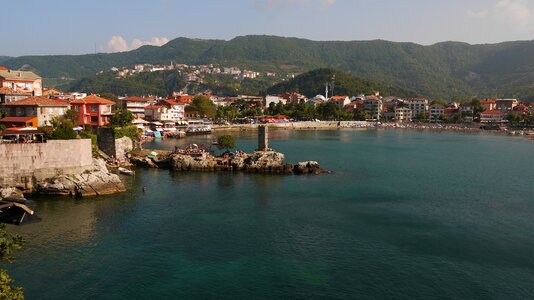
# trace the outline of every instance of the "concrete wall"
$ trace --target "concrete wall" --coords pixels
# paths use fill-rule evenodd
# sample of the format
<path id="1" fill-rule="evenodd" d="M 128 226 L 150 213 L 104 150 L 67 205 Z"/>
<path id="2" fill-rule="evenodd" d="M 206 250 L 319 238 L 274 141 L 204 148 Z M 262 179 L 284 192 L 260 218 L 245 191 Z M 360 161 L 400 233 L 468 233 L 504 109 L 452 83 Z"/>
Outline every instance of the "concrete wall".
<path id="1" fill-rule="evenodd" d="M 50 140 L 45 143 L 15 144 L 0 144 L 0 187 L 19 187 L 25 190 L 31 190 L 36 182 L 63 174 L 70 175 L 78 174 L 92 168 L 92 164 L 91 139 L 78 139 L 76 140 Z"/>
<path id="2" fill-rule="evenodd" d="M 100 150 L 101 150 L 110 157 L 116 157 L 116 153 L 114 131 L 112 128 L 98 128 L 97 131 L 97 143 Z"/>

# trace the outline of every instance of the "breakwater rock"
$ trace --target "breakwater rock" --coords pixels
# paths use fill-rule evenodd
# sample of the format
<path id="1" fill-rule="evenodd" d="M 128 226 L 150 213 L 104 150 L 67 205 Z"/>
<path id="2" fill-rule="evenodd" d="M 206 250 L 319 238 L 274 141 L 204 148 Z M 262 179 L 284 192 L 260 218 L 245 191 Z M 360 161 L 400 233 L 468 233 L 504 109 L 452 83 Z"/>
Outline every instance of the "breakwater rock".
<path id="1" fill-rule="evenodd" d="M 161 168 L 170 169 L 176 171 L 241 171 L 255 173 L 284 174 L 318 174 L 328 172 L 315 161 L 303 162 L 292 164 L 285 163 L 285 157 L 283 153 L 272 151 L 255 151 L 249 154 L 239 151 L 236 153 L 229 153 L 222 156 L 214 156 L 206 152 L 194 155 L 174 153 L 167 151 L 158 151 L 157 157 L 151 157 L 147 156 L 148 151 L 142 151 L 130 157 L 130 162 L 138 167 L 153 168 Z"/>
<path id="2" fill-rule="evenodd" d="M 37 193 L 52 195 L 77 196 L 85 197 L 86 196 L 91 196 L 112 194 L 126 191 L 125 187 L 118 176 L 118 175 L 110 173 L 106 166 L 105 161 L 101 159 L 93 159 L 94 167 L 76 175 L 61 175 L 41 181 L 37 183 Z"/>

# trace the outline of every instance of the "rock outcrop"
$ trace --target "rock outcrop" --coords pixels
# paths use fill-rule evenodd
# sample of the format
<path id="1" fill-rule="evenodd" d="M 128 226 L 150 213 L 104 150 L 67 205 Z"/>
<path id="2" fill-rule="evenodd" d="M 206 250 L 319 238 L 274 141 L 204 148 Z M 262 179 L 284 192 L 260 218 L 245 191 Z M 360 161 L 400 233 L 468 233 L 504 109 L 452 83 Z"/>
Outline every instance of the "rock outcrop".
<path id="1" fill-rule="evenodd" d="M 118 175 L 110 173 L 103 159 L 94 159 L 94 168 L 88 170 L 79 175 L 62 175 L 42 181 L 37 183 L 37 192 L 43 194 L 58 195 L 82 196 L 80 197 L 112 194 L 126 191 L 125 187 L 118 176 Z"/>
<path id="2" fill-rule="evenodd" d="M 198 156 L 194 156 L 185 154 L 169 153 L 161 153 L 157 157 L 141 156 L 132 156 L 129 161 L 136 166 L 150 168 L 169 168 L 175 171 L 242 171 L 256 173 L 291 174 L 318 174 L 326 172 L 317 162 L 313 161 L 300 163 L 296 165 L 286 164 L 284 154 L 274 151 L 255 151 L 249 154 L 239 151 L 238 153 L 216 157 L 206 152 Z"/>
<path id="3" fill-rule="evenodd" d="M 25 199 L 24 195 L 23 195 L 22 191 L 17 188 L 13 187 L 9 187 L 7 188 L 1 188 L 0 191 L 0 200 L 2 199 L 11 197 L 12 198 Z"/>
<path id="4" fill-rule="evenodd" d="M 293 173 L 298 175 L 305 174 L 318 174 L 327 172 L 325 169 L 321 168 L 318 162 L 314 161 L 307 161 L 305 162 L 300 162 L 294 165 L 293 169 Z"/>

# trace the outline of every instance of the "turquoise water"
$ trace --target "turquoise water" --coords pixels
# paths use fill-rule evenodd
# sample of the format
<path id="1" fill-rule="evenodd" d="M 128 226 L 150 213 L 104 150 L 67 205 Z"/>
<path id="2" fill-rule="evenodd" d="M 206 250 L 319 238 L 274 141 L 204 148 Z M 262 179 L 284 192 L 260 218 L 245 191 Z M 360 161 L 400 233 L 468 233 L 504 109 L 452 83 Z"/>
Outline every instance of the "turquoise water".
<path id="1" fill-rule="evenodd" d="M 316 160 L 335 173 L 318 176 L 294 176 L 216 173 L 173 173 L 162 170 L 138 170 L 135 177 L 123 177 L 131 188 L 127 193 L 93 199 L 37 198 L 37 209 L 44 222 L 15 228 L 29 240 L 15 263 L 7 266 L 17 284 L 24 286 L 28 299 L 271 299 L 279 298 L 316 299 L 534 299 L 534 142 L 515 137 L 438 132 L 380 130 L 288 131 L 271 131 L 272 147 L 285 153 L 288 161 Z M 176 143 L 208 143 L 214 136 L 150 143 L 149 147 L 173 149 Z M 240 132 L 238 147 L 249 152 L 256 146 L 254 132 Z M 142 186 L 148 186 L 148 193 L 141 192 Z"/>

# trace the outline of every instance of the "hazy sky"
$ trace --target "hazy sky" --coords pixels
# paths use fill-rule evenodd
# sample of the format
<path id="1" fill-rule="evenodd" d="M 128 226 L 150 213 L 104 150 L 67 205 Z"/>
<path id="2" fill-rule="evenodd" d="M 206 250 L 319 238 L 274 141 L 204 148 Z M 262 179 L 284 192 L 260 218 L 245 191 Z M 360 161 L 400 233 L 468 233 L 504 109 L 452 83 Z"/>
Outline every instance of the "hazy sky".
<path id="1" fill-rule="evenodd" d="M 305 38 L 315 40 L 365 40 L 380 39 L 428 44 L 450 40 L 474 43 L 491 43 L 505 41 L 534 39 L 534 0 L 528 0 L 86 0 L 13 0 L 2 2 L 2 15 L 4 27 L 0 47 L 0 55 L 18 56 L 32 54 L 75 54 L 90 53 L 99 52 L 125 51 L 146 44 L 160 45 L 176 37 L 209 38 L 227 40 L 239 35 L 262 34 Z"/>

